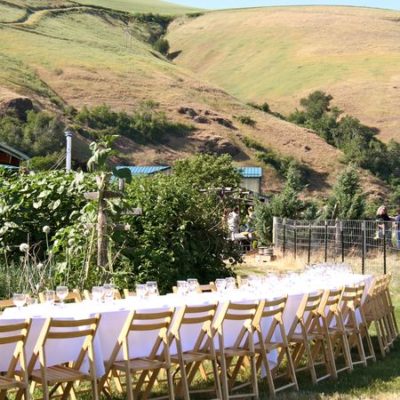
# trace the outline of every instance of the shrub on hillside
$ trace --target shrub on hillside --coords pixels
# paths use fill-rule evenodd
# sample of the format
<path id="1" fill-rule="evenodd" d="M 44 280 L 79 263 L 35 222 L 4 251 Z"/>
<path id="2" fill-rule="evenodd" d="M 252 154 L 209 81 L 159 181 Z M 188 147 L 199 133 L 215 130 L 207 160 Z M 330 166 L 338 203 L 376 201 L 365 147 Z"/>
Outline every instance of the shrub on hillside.
<path id="1" fill-rule="evenodd" d="M 92 138 L 97 138 L 107 134 L 114 134 L 127 137 L 139 143 L 158 142 L 163 141 L 169 135 L 184 136 L 194 129 L 193 127 L 182 123 L 173 122 L 169 120 L 164 112 L 160 111 L 158 103 L 149 100 L 141 103 L 135 112 L 130 115 L 125 112 L 116 112 L 106 105 L 97 106 L 92 108 L 83 107 L 77 114 L 75 118 L 75 123 L 82 134 Z"/>
<path id="2" fill-rule="evenodd" d="M 0 140 L 8 144 L 17 148 L 31 156 L 45 156 L 60 150 L 64 145 L 64 131 L 65 127 L 59 116 L 45 111 L 38 112 L 32 111 L 27 111 L 27 122 L 19 120 L 16 116 L 8 115 L 0 117 Z"/>
<path id="3" fill-rule="evenodd" d="M 244 115 L 241 115 L 233 117 L 241 123 L 253 127 L 256 125 L 256 121 L 251 118 L 250 116 Z"/>
<path id="4" fill-rule="evenodd" d="M 170 47 L 168 40 L 164 38 L 158 38 L 153 45 L 154 49 L 160 53 L 164 55 L 168 55 Z"/>

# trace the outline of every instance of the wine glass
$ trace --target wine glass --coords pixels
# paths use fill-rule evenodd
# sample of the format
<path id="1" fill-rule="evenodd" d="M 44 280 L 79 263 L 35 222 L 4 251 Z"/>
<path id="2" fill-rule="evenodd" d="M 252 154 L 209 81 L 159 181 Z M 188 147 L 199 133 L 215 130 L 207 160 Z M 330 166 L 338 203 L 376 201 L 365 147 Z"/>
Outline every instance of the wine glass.
<path id="1" fill-rule="evenodd" d="M 16 307 L 17 307 L 18 311 L 21 311 L 21 309 L 24 305 L 26 301 L 26 295 L 22 293 L 14 293 L 13 296 L 13 302 Z"/>
<path id="2" fill-rule="evenodd" d="M 54 290 L 47 290 L 44 292 L 45 302 L 46 304 L 51 306 L 54 305 L 56 297 L 56 294 Z"/>
<path id="3" fill-rule="evenodd" d="M 184 296 L 187 295 L 189 289 L 189 285 L 187 281 L 177 281 L 177 291 L 178 295 Z"/>
<path id="4" fill-rule="evenodd" d="M 113 285 L 111 284 L 105 284 L 103 285 L 104 291 L 104 298 L 105 302 L 112 302 L 114 298 L 114 290 L 115 290 Z"/>
<path id="5" fill-rule="evenodd" d="M 158 286 L 157 282 L 155 281 L 148 281 L 146 284 L 148 296 L 151 297 L 157 296 L 159 295 Z"/>
<path id="6" fill-rule="evenodd" d="M 57 286 L 56 288 L 56 292 L 57 296 L 61 301 L 61 305 L 63 308 L 64 302 L 64 301 L 68 295 L 69 291 L 67 286 Z"/>
<path id="7" fill-rule="evenodd" d="M 226 280 L 224 279 L 216 279 L 215 284 L 217 291 L 217 292 L 222 293 L 225 291 L 226 287 Z"/>
<path id="8" fill-rule="evenodd" d="M 97 302 L 101 302 L 102 299 L 104 295 L 104 288 L 101 286 L 95 286 L 93 287 L 92 288 L 92 299 Z"/>
<path id="9" fill-rule="evenodd" d="M 199 284 L 198 280 L 193 278 L 194 279 L 188 279 L 187 281 L 190 294 L 191 293 L 196 293 L 198 291 L 199 285 Z"/>
<path id="10" fill-rule="evenodd" d="M 144 299 L 146 297 L 147 293 L 147 285 L 145 284 L 136 284 L 136 294 L 139 299 Z"/>
<path id="11" fill-rule="evenodd" d="M 236 289 L 236 282 L 235 278 L 231 277 L 229 277 L 225 279 L 226 283 L 226 290 L 230 291 Z"/>

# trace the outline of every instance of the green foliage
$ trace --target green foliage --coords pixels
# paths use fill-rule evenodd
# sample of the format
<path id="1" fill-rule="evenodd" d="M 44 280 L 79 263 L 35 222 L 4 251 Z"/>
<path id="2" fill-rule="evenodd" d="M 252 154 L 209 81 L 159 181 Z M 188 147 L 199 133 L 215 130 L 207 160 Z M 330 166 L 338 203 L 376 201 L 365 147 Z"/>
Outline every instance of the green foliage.
<path id="1" fill-rule="evenodd" d="M 301 175 L 298 169 L 294 165 L 290 165 L 287 172 L 285 185 L 281 193 L 275 195 L 266 203 L 257 203 L 255 209 L 255 221 L 257 236 L 259 238 L 262 245 L 269 244 L 272 240 L 272 233 L 273 217 L 285 217 L 294 219 L 303 218 L 303 213 L 309 205 L 301 200 L 298 196 L 304 187 L 301 182 Z"/>
<path id="2" fill-rule="evenodd" d="M 160 53 L 164 55 L 168 55 L 170 47 L 168 40 L 164 38 L 158 38 L 153 45 L 154 49 Z"/>
<path id="3" fill-rule="evenodd" d="M 54 169 L 64 168 L 64 163 L 60 164 L 59 161 L 61 157 L 61 152 L 55 152 L 44 156 L 37 156 L 30 158 L 28 162 L 22 164 L 29 169 L 35 171 L 44 171 L 49 170 L 53 168 Z"/>
<path id="4" fill-rule="evenodd" d="M 92 138 L 100 138 L 107 134 L 119 135 L 127 137 L 139 143 L 159 142 L 164 140 L 169 135 L 184 136 L 191 131 L 194 127 L 181 123 L 176 123 L 168 120 L 164 112 L 158 110 L 158 103 L 151 101 L 147 101 L 140 104 L 137 110 L 131 116 L 124 112 L 118 112 L 112 111 L 108 105 L 97 106 L 92 108 L 83 107 L 81 111 L 76 114 L 75 121 L 81 133 Z"/>
<path id="5" fill-rule="evenodd" d="M 228 187 L 234 188 L 238 186 L 241 180 L 240 174 L 234 167 L 232 164 L 232 157 L 226 154 L 219 156 L 204 154 L 185 159 L 176 161 L 174 168 L 174 174 L 179 178 L 191 184 L 196 190 L 201 189 Z"/>
<path id="6" fill-rule="evenodd" d="M 249 116 L 245 115 L 241 115 L 237 116 L 234 116 L 234 118 L 240 122 L 240 123 L 251 126 L 251 127 L 255 127 L 256 123 L 256 121 Z"/>
<path id="7" fill-rule="evenodd" d="M 50 226 L 50 238 L 59 229 L 72 223 L 85 203 L 83 193 L 87 190 L 88 184 L 84 183 L 82 174 L 67 174 L 58 171 L 25 175 L 14 175 L 10 177 L 0 177 L 0 252 L 9 250 L 11 258 L 19 255 L 13 246 L 18 246 L 22 243 L 28 243 L 37 245 L 36 251 L 43 256 L 45 237 L 43 226 Z"/>
<path id="8" fill-rule="evenodd" d="M 400 146 L 393 142 L 387 145 L 377 139 L 378 129 L 369 127 L 361 123 L 358 119 L 351 116 L 346 116 L 339 118 L 343 112 L 335 107 L 330 108 L 330 103 L 333 97 L 321 91 L 317 91 L 312 93 L 306 98 L 301 99 L 300 103 L 305 109 L 301 111 L 297 110 L 290 115 L 288 120 L 299 125 L 306 127 L 313 130 L 330 144 L 342 150 L 344 154 L 343 162 L 350 162 L 357 166 L 370 170 L 374 174 L 382 179 L 389 181 L 396 177 L 400 177 L 400 171 L 397 166 Z"/>
<path id="9" fill-rule="evenodd" d="M 336 185 L 334 187 L 332 195 L 329 199 L 325 217 L 332 219 L 337 218 L 345 220 L 360 219 L 364 217 L 366 204 L 360 183 L 359 175 L 354 167 L 349 165 L 338 178 Z"/>
<path id="10" fill-rule="evenodd" d="M 31 156 L 46 156 L 58 151 L 64 146 L 64 124 L 58 116 L 44 111 L 41 112 L 27 111 L 27 122 L 19 120 L 15 115 L 7 115 L 0 118 L 0 140 L 8 144 L 17 148 Z"/>
<path id="11" fill-rule="evenodd" d="M 241 139 L 245 146 L 249 148 L 257 151 L 256 156 L 257 159 L 266 165 L 272 166 L 275 170 L 283 176 L 286 175 L 291 165 L 296 167 L 300 174 L 302 182 L 303 182 L 308 171 L 305 166 L 300 164 L 292 157 L 288 156 L 284 156 L 271 149 L 267 148 L 260 143 L 253 139 L 245 136 L 241 138 Z"/>
<path id="12" fill-rule="evenodd" d="M 265 102 L 262 104 L 257 104 L 253 102 L 248 103 L 248 105 L 253 108 L 257 109 L 266 113 L 270 113 L 271 111 L 269 104 L 266 102 Z"/>

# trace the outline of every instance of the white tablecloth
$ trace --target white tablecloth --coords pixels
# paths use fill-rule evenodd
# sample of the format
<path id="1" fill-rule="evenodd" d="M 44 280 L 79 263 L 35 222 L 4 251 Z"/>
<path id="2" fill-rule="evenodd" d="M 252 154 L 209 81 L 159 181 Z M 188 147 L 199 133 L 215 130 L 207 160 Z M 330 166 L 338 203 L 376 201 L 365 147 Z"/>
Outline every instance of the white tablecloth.
<path id="1" fill-rule="evenodd" d="M 170 308 L 180 309 L 184 304 L 201 305 L 216 302 L 220 304 L 218 311 L 226 301 L 243 302 L 249 302 L 264 299 L 273 299 L 288 294 L 288 299 L 284 315 L 284 323 L 286 331 L 290 329 L 300 302 L 304 294 L 324 289 L 329 289 L 365 282 L 367 290 L 373 279 L 371 276 L 331 272 L 327 274 L 323 272 L 312 271 L 312 273 L 296 274 L 287 276 L 283 279 L 272 277 L 267 278 L 263 286 L 250 290 L 235 290 L 222 295 L 218 293 L 210 293 L 196 294 L 184 297 L 174 294 L 145 299 L 141 299 L 133 297 L 126 300 L 119 300 L 109 304 L 105 304 L 86 301 L 82 303 L 52 306 L 44 305 L 34 305 L 17 310 L 16 308 L 7 308 L 0 317 L 0 324 L 8 323 L 26 318 L 32 318 L 32 327 L 27 340 L 26 351 L 28 362 L 32 355 L 35 344 L 45 321 L 48 317 L 71 319 L 79 319 L 91 317 L 98 313 L 102 316 L 94 342 L 97 375 L 101 377 L 104 373 L 104 362 L 108 360 L 130 310 L 164 310 Z M 75 360 L 82 343 L 80 339 L 74 339 L 66 343 L 58 341 L 50 341 L 46 349 L 48 366 Z M 130 346 L 131 356 L 144 356 L 149 354 L 153 344 L 153 338 L 149 337 L 148 333 L 142 333 L 132 339 Z M 190 348 L 197 337 L 199 327 L 193 326 L 183 332 L 182 339 L 184 348 Z M 238 326 L 230 322 L 224 331 L 224 340 L 226 345 L 230 345 L 236 337 Z M 0 371 L 7 371 L 9 358 L 6 351 L 2 348 L 2 355 L 0 359 Z M 264 321 L 263 326 L 267 329 L 268 321 Z M 87 370 L 87 362 L 81 367 Z M 170 352 L 175 353 L 173 347 Z M 118 358 L 123 358 L 121 353 Z M 215 343 L 218 346 L 217 339 Z"/>

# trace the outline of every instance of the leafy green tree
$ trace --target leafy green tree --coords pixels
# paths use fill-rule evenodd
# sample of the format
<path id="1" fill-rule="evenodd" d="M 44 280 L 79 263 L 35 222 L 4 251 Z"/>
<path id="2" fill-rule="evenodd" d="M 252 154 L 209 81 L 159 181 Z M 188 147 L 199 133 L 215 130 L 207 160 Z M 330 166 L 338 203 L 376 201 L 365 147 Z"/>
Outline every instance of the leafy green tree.
<path id="1" fill-rule="evenodd" d="M 167 55 L 169 52 L 170 46 L 168 40 L 164 38 L 159 38 L 154 44 L 153 46 L 155 50 L 164 55 Z"/>
<path id="2" fill-rule="evenodd" d="M 239 184 L 241 179 L 239 172 L 234 167 L 232 163 L 232 157 L 226 154 L 221 156 L 210 155 L 206 154 L 200 154 L 202 155 L 195 156 L 181 160 L 176 161 L 174 165 L 174 172 L 176 176 L 192 184 L 197 189 L 202 189 L 228 187 L 236 188 Z"/>
<path id="3" fill-rule="evenodd" d="M 307 98 L 301 98 L 300 103 L 304 108 L 306 113 L 307 119 L 313 120 L 317 120 L 321 118 L 325 113 L 330 111 L 330 103 L 333 98 L 332 96 L 322 91 L 318 90 L 311 93 Z"/>
<path id="4" fill-rule="evenodd" d="M 342 173 L 338 178 L 337 182 L 334 187 L 332 195 L 328 201 L 328 205 L 327 209 L 326 218 L 336 218 L 349 220 L 362 218 L 364 216 L 366 204 L 365 199 L 360 183 L 360 179 L 358 173 L 354 167 L 350 164 Z"/>

